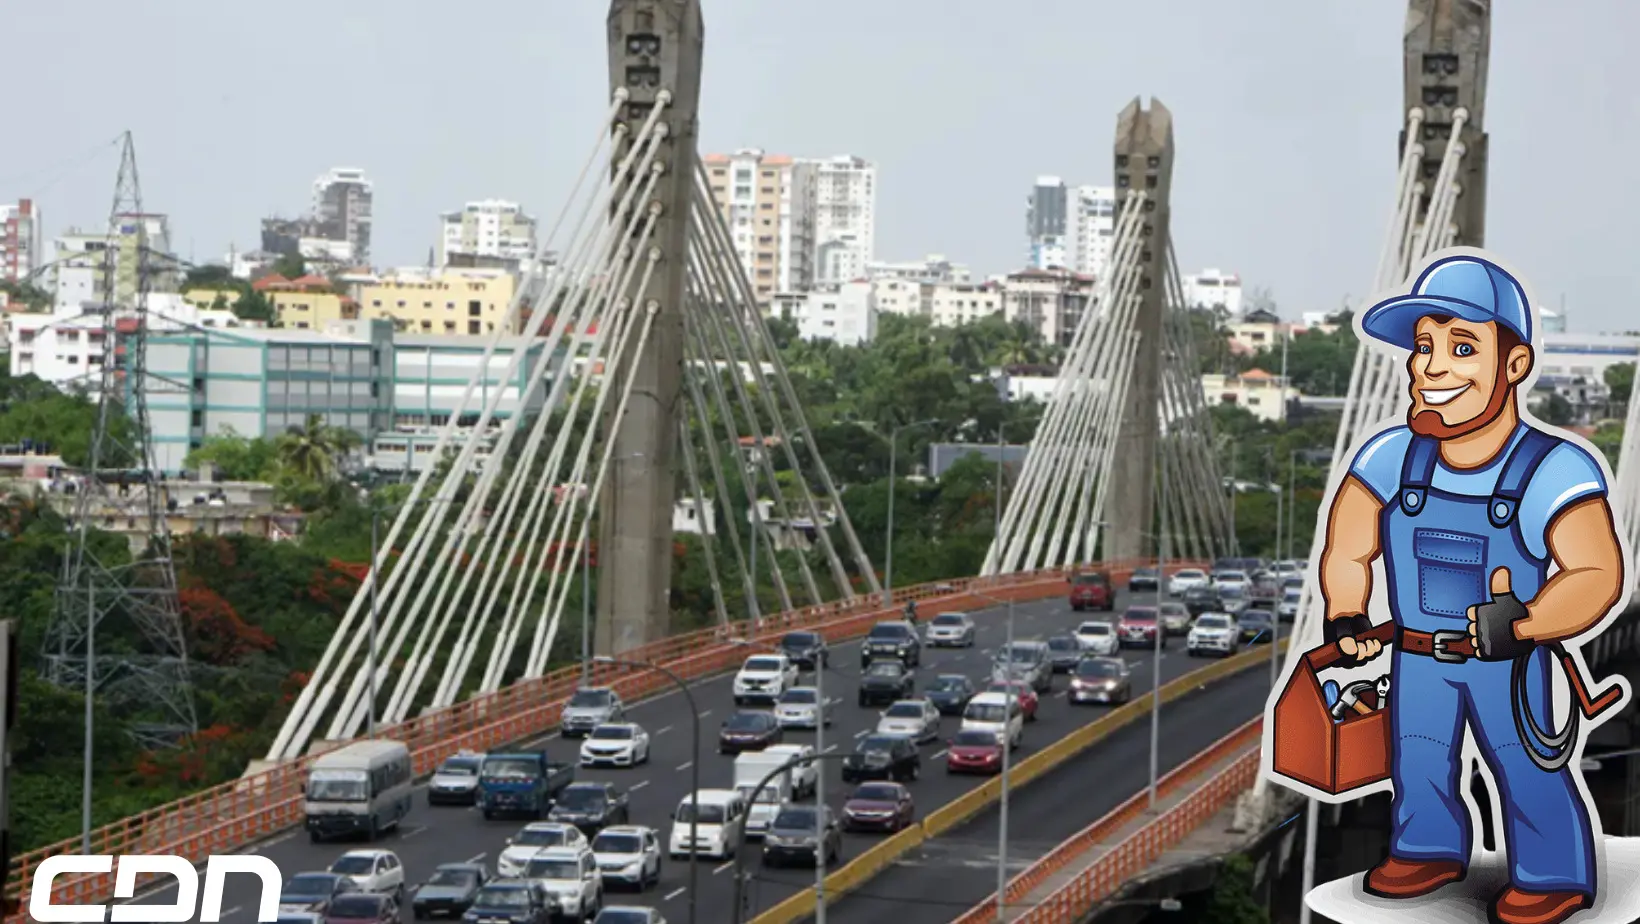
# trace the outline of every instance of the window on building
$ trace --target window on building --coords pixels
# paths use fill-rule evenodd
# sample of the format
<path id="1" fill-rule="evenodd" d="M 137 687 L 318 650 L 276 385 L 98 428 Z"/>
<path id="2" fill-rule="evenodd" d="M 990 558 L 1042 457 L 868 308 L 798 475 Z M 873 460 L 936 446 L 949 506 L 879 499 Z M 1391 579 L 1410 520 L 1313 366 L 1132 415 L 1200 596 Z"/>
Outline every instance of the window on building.
<path id="1" fill-rule="evenodd" d="M 474 320 L 476 321 L 469 321 L 468 324 L 467 331 L 469 335 L 479 335 L 482 331 L 482 322 Z"/>
<path id="2" fill-rule="evenodd" d="M 190 415 L 192 427 L 202 427 L 204 423 L 202 410 L 194 409 Z"/>

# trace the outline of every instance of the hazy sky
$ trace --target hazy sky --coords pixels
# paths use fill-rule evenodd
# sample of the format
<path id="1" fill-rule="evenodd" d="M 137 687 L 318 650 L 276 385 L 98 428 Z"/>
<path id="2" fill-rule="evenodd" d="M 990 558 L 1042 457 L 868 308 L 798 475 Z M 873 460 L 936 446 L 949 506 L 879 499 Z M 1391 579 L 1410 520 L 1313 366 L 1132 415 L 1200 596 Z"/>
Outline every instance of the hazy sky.
<path id="1" fill-rule="evenodd" d="M 1024 199 L 1037 174 L 1058 174 L 1071 183 L 1109 183 L 1114 115 L 1135 95 L 1156 95 L 1175 113 L 1177 138 L 1173 233 L 1183 269 L 1219 266 L 1271 291 L 1285 313 L 1330 309 L 1367 288 L 1390 211 L 1400 123 L 1402 0 L 1158 0 L 1148 3 L 1071 0 L 704 0 L 707 32 L 701 146 L 712 151 L 752 146 L 799 155 L 859 154 L 879 164 L 878 258 L 903 260 L 938 251 L 988 274 L 1016 268 L 1024 259 Z M 608 94 L 603 0 L 355 0 L 286 0 L 274 5 L 208 0 L 6 2 L 6 70 L 13 75 L 0 154 L 0 201 L 35 196 L 54 235 L 70 225 L 102 226 L 118 159 L 107 139 L 134 130 L 148 209 L 169 213 L 182 256 L 215 261 L 231 242 L 253 249 L 262 215 L 303 211 L 315 177 L 331 166 L 362 166 L 376 184 L 375 250 L 377 262 L 422 264 L 436 235 L 438 213 L 484 197 L 518 200 L 549 224 L 586 156 Z M 1640 328 L 1634 221 L 1640 207 L 1632 166 L 1640 161 L 1640 61 L 1630 37 L 1640 18 L 1634 0 L 1514 1 L 1496 13 L 1486 123 L 1491 139 L 1489 245 L 1524 270 L 1546 301 L 1566 300 L 1574 330 Z"/>

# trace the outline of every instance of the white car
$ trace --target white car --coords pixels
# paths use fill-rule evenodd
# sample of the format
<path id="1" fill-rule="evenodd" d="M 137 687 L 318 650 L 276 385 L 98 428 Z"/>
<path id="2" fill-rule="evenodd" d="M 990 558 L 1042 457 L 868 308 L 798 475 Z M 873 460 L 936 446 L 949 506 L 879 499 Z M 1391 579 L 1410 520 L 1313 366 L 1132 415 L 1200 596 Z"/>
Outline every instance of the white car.
<path id="1" fill-rule="evenodd" d="M 968 614 L 960 612 L 944 612 L 936 615 L 930 622 L 926 631 L 926 643 L 931 647 L 973 647 L 976 642 L 977 631 L 974 622 Z"/>
<path id="2" fill-rule="evenodd" d="M 1290 623 L 1295 621 L 1297 615 L 1302 593 L 1302 585 L 1299 579 L 1290 578 L 1283 590 L 1283 595 L 1278 604 L 1277 609 L 1278 619 L 1282 622 Z"/>
<path id="3" fill-rule="evenodd" d="M 520 878 L 535 882 L 555 899 L 561 916 L 570 920 L 591 919 L 601 907 L 603 895 L 603 881 L 594 855 L 589 846 L 583 842 L 580 846 L 568 846 L 541 848 L 528 862 Z"/>
<path id="4" fill-rule="evenodd" d="M 774 715 L 782 728 L 816 729 L 823 714 L 824 722 L 829 728 L 833 721 L 833 709 L 829 702 L 822 706 L 819 692 L 815 687 L 800 686 L 790 688 L 781 695 L 774 708 Z"/>
<path id="5" fill-rule="evenodd" d="M 507 839 L 507 845 L 497 858 L 496 874 L 498 878 L 518 878 L 530 858 L 543 848 L 550 847 L 586 845 L 585 835 L 575 826 L 565 823 L 544 821 L 527 824 L 515 835 Z"/>
<path id="6" fill-rule="evenodd" d="M 391 894 L 402 901 L 405 888 L 405 877 L 402 863 L 393 851 L 378 849 L 362 849 L 345 852 L 330 865 L 329 872 L 348 876 L 360 891 L 372 893 Z"/>
<path id="7" fill-rule="evenodd" d="M 599 873 L 606 884 L 619 884 L 644 889 L 659 882 L 662 864 L 658 833 L 650 827 L 631 825 L 607 827 L 596 835 L 591 844 Z"/>
<path id="8" fill-rule="evenodd" d="M 1119 638 L 1112 623 L 1103 621 L 1088 621 L 1080 624 L 1075 631 L 1075 636 L 1086 652 L 1100 656 L 1116 656 L 1119 650 Z"/>
<path id="9" fill-rule="evenodd" d="M 1203 613 L 1196 620 L 1187 637 L 1187 652 L 1192 657 L 1213 654 L 1223 657 L 1228 656 L 1237 650 L 1240 632 L 1237 622 L 1231 615 L 1223 613 Z"/>
<path id="10" fill-rule="evenodd" d="M 790 772 L 794 799 L 805 799 L 817 791 L 820 766 L 819 760 L 810 760 L 793 768 Z M 795 758 L 813 758 L 816 750 L 811 746 L 796 744 L 781 744 L 766 747 L 761 753 L 767 755 L 780 755 L 789 760 Z"/>
<path id="11" fill-rule="evenodd" d="M 906 736 L 920 744 L 935 740 L 939 734 L 941 716 L 937 708 L 926 700 L 900 700 L 882 712 L 876 730 L 878 734 Z"/>
<path id="12" fill-rule="evenodd" d="M 1221 596 L 1244 597 L 1250 593 L 1253 584 L 1248 574 L 1242 571 L 1221 571 L 1213 574 L 1212 583 Z"/>
<path id="13" fill-rule="evenodd" d="M 760 654 L 748 658 L 733 680 L 733 696 L 735 705 L 740 706 L 752 701 L 775 703 L 785 691 L 798 683 L 799 667 L 783 654 Z"/>
<path id="14" fill-rule="evenodd" d="M 1168 594 L 1174 596 L 1181 596 L 1193 588 L 1206 586 L 1211 582 L 1207 573 L 1199 569 L 1182 569 L 1171 576 L 1168 581 Z"/>
<path id="15" fill-rule="evenodd" d="M 595 727 L 581 745 L 578 763 L 584 767 L 600 766 L 633 767 L 648 762 L 650 754 L 650 735 L 640 726 L 633 723 L 611 723 Z"/>

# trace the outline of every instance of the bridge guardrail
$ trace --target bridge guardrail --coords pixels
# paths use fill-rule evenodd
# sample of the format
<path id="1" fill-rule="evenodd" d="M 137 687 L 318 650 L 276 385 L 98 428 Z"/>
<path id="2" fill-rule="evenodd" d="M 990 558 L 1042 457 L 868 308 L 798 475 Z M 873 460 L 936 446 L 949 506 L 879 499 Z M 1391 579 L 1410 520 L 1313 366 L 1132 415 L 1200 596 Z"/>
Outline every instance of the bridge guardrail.
<path id="1" fill-rule="evenodd" d="M 1007 903 L 1012 906 L 1026 898 L 1045 881 L 1086 854 L 1123 827 L 1144 814 L 1149 805 L 1148 792 L 1143 790 L 1066 840 L 1009 881 L 1006 887 Z M 1160 779 L 1157 784 L 1158 798 L 1165 797 L 1195 781 L 1218 760 L 1259 743 L 1262 733 L 1262 716 L 1234 730 Z M 992 894 L 951 924 L 986 924 L 996 920 L 996 896 Z M 1089 906 L 1078 906 L 1070 895 L 1053 907 L 1081 907 L 1068 917 L 1030 918 L 1031 911 L 1020 919 L 1042 924 L 1046 922 L 1073 922 L 1098 898 L 1088 898 Z M 1069 883 L 1036 908 L 1049 907 L 1058 895 L 1072 887 Z M 1220 799 L 1208 814 L 1197 817 L 1196 824 L 1221 808 L 1224 800 Z M 1237 761 L 1222 772 L 1232 771 L 1245 761 Z M 1211 797 L 1211 790 L 1204 785 L 1203 795 Z M 1157 823 L 1168 816 L 1170 810 L 1157 817 Z M 1251 754 L 1256 768 L 1258 754 Z M 1114 856 L 1118 848 L 1113 848 L 1107 857 Z M 1198 801 L 1196 796 L 1186 802 Z"/>
<path id="2" fill-rule="evenodd" d="M 201 863 L 210 854 L 235 851 L 300 823 L 304 774 L 315 755 L 308 755 L 93 830 L 90 851 L 97 854 L 164 853 L 191 857 Z M 581 683 L 580 667 L 570 666 L 378 731 L 378 736 L 404 741 L 411 749 L 418 777 L 428 774 L 446 758 L 464 749 L 480 750 L 545 734 L 555 727 L 565 698 Z M 875 595 L 861 595 L 849 601 L 839 601 L 678 635 L 623 653 L 623 658 L 661 663 L 690 680 L 727 670 L 745 656 L 745 646 L 728 641 L 736 637 L 771 643 L 793 628 L 820 630 L 830 641 L 860 636 L 887 612 Z M 938 599 L 946 606 L 984 608 L 990 601 L 969 591 L 1017 599 L 1044 599 L 1063 592 L 1066 568 L 989 577 L 931 582 L 894 591 L 895 601 Z M 670 682 L 658 671 L 597 664 L 589 675 L 590 683 L 614 686 L 626 699 L 639 699 L 671 688 Z M 27 899 L 33 871 L 46 856 L 83 852 L 81 840 L 74 837 L 14 858 L 5 893 Z M 113 894 L 113 875 L 63 877 L 53 885 L 57 903 L 96 903 Z M 1145 560 L 1085 564 L 1074 570 L 1103 569 L 1118 583 Z M 1170 562 L 1170 567 L 1192 567 L 1201 563 Z"/>
<path id="3" fill-rule="evenodd" d="M 826 877 L 825 892 L 831 899 L 839 898 L 870 880 L 874 875 L 926 841 L 962 824 L 1001 798 L 1000 778 L 992 778 L 932 812 L 921 821 L 870 848 Z M 1148 714 L 1151 699 L 1148 693 L 1075 730 L 1014 766 L 1010 775 L 1010 788 L 1019 788 L 1082 753 L 1117 730 Z M 1195 691 L 1200 687 L 1267 662 L 1269 650 L 1261 646 L 1206 667 L 1196 669 L 1164 685 L 1159 692 L 1164 705 Z M 816 911 L 814 891 L 804 889 L 758 915 L 751 924 L 791 924 L 809 917 Z M 1182 767 L 1158 781 L 1159 792 L 1168 792 L 1192 778 Z M 995 893 L 985 901 L 995 918 Z M 1277 644 L 1284 648 L 1286 639 Z"/>

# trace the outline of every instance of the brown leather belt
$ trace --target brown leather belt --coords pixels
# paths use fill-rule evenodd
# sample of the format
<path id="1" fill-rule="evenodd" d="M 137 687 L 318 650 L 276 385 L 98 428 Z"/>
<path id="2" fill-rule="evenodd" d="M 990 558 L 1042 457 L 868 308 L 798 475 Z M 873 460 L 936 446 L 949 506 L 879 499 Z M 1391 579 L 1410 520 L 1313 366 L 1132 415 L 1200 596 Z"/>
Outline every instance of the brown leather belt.
<path id="1" fill-rule="evenodd" d="M 1462 663 L 1477 656 L 1474 645 L 1466 630 L 1441 630 L 1434 633 L 1428 633 L 1399 627 L 1396 633 L 1395 646 L 1407 653 L 1429 656 L 1446 663 Z"/>

